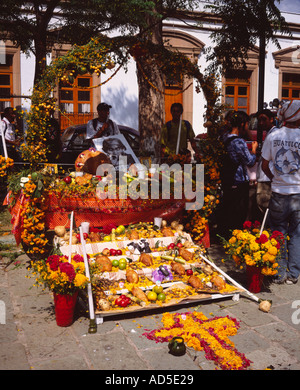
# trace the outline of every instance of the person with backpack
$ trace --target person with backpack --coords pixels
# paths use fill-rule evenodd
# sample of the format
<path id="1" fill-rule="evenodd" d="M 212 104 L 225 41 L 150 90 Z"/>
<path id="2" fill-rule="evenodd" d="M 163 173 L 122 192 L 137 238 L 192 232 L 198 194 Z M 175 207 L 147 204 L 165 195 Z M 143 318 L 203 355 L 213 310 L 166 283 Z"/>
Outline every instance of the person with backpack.
<path id="1" fill-rule="evenodd" d="M 250 152 L 244 139 L 240 135 L 244 125 L 244 116 L 239 112 L 235 112 L 231 118 L 231 131 L 225 135 L 223 140 L 224 144 L 224 154 L 221 168 L 220 169 L 220 175 L 223 193 L 219 225 L 220 234 L 225 238 L 230 237 L 230 230 L 242 228 L 248 212 L 249 200 L 249 178 L 246 167 L 252 167 L 256 161 L 256 152 L 258 145 L 256 141 L 252 143 L 252 152 Z"/>
<path id="2" fill-rule="evenodd" d="M 190 122 L 182 119 L 183 107 L 181 103 L 173 103 L 171 107 L 172 120 L 167 122 L 163 127 L 161 133 L 161 147 L 163 156 L 178 154 L 186 155 L 191 153 L 188 149 L 188 142 L 189 140 L 194 151 L 195 149 L 195 141 L 194 143 L 195 134 Z M 179 135 L 180 130 L 180 135 L 178 153 L 176 153 L 178 137 Z"/>
<path id="3" fill-rule="evenodd" d="M 87 123 L 87 130 L 86 139 L 92 139 L 120 134 L 120 131 L 116 123 L 109 119 L 110 109 L 112 106 L 105 103 L 100 103 L 97 107 L 98 117 L 91 120 Z"/>

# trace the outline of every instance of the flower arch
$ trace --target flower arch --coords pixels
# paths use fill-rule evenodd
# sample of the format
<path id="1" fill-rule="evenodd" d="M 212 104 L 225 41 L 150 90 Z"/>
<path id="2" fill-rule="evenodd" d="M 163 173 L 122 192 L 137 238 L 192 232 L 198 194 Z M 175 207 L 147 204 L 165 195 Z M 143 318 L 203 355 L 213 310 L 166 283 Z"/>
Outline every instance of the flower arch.
<path id="1" fill-rule="evenodd" d="M 76 45 L 66 55 L 56 58 L 46 69 L 42 77 L 34 87 L 31 100 L 32 106 L 27 118 L 26 143 L 22 148 L 23 159 L 30 163 L 28 179 L 23 189 L 23 194 L 26 199 L 21 211 L 21 216 L 24 220 L 21 237 L 24 244 L 29 248 L 28 252 L 33 256 L 43 256 L 48 243 L 45 233 L 46 229 L 44 217 L 47 206 L 47 192 L 51 183 L 41 169 L 43 163 L 47 162 L 47 132 L 49 131 L 51 114 L 56 109 L 56 101 L 52 94 L 59 81 L 67 81 L 71 86 L 78 74 L 94 73 L 98 75 L 105 73 L 106 69 L 116 68 L 111 77 L 106 79 L 102 84 L 108 82 L 117 72 L 121 67 L 125 67 L 131 56 L 136 60 L 138 66 L 147 61 L 156 61 L 159 65 L 162 72 L 173 79 L 180 78 L 183 74 L 197 81 L 196 90 L 202 89 L 207 100 L 207 120 L 213 121 L 217 116 L 219 107 L 214 105 L 220 93 L 216 87 L 216 77 L 212 75 L 204 76 L 200 71 L 197 64 L 191 62 L 184 54 L 144 41 L 140 41 L 136 38 L 122 38 L 110 39 L 104 36 L 98 36 L 90 40 L 88 44 L 81 46 Z M 216 155 L 216 149 L 207 147 L 201 158 L 201 163 L 206 165 L 211 185 L 206 188 L 205 206 L 191 217 L 189 230 L 196 240 L 201 238 L 205 232 L 207 219 L 218 202 L 218 175 L 211 165 Z M 149 75 L 145 74 L 145 79 Z"/>

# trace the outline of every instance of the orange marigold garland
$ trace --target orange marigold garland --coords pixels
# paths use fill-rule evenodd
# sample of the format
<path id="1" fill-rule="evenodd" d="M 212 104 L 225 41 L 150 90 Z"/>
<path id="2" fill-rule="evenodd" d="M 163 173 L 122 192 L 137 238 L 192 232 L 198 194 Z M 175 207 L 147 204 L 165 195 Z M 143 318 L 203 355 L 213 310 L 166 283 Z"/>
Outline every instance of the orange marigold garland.
<path id="1" fill-rule="evenodd" d="M 229 337 L 236 334 L 239 327 L 239 322 L 235 319 L 228 316 L 224 317 L 215 317 L 208 319 L 203 313 L 195 312 L 176 313 L 172 314 L 167 312 L 163 314 L 162 318 L 163 328 L 153 330 L 142 334 L 149 339 L 158 342 L 168 342 L 174 337 L 182 337 L 187 345 L 187 346 L 199 351 L 204 350 L 205 356 L 208 360 L 213 360 L 218 367 L 224 370 L 242 370 L 247 369 L 252 362 L 246 358 L 245 355 L 237 351 Z"/>
<path id="2" fill-rule="evenodd" d="M 14 160 L 10 158 L 5 158 L 4 156 L 0 155 L 0 177 L 2 177 L 6 176 L 7 173 L 7 169 L 11 168 L 14 164 Z M 1 143 L 1 139 L 0 141 Z"/>
<path id="3" fill-rule="evenodd" d="M 33 181 L 29 175 L 29 181 L 26 182 L 23 188 L 23 192 L 25 196 L 26 200 L 22 208 L 21 214 L 22 220 L 22 230 L 21 237 L 22 241 L 28 248 L 27 253 L 34 255 L 45 254 L 46 250 L 45 248 L 48 242 L 45 233 L 45 211 L 47 207 L 46 204 L 46 194 L 44 193 L 37 197 L 34 196 L 37 188 L 38 184 Z"/>

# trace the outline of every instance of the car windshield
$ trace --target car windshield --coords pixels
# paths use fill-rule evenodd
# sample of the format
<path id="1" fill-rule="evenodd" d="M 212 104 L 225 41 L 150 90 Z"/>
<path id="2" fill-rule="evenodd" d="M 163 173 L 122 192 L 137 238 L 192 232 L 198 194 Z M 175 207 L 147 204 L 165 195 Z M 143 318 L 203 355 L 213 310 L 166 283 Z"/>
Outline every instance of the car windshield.
<path id="1" fill-rule="evenodd" d="M 73 136 L 74 132 L 76 129 L 72 127 L 70 127 L 66 129 L 62 135 L 61 140 L 63 142 L 71 141 L 70 140 L 72 136 Z"/>
<path id="2" fill-rule="evenodd" d="M 74 153 L 79 153 L 84 150 L 89 149 L 93 144 L 92 139 L 86 139 L 86 125 L 80 125 L 78 126 L 71 126 L 65 130 L 61 137 L 63 152 Z M 119 125 L 120 132 L 123 134 L 132 150 L 137 155 L 139 151 L 139 138 L 137 133 L 132 129 L 128 127 Z"/>
<path id="3" fill-rule="evenodd" d="M 70 149 L 75 151 L 90 147 L 91 141 L 92 140 L 86 140 L 86 128 L 76 128 L 72 127 L 67 129 L 66 129 L 62 136 L 62 141 L 64 150 L 65 149 L 70 150 Z"/>

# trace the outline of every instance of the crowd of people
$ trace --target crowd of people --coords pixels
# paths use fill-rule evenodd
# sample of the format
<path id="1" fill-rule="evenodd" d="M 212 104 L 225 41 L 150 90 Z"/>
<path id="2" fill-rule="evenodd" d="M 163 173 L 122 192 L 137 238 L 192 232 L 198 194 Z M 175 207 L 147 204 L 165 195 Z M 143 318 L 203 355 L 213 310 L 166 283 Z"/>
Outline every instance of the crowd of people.
<path id="1" fill-rule="evenodd" d="M 296 252 L 300 245 L 300 105 L 300 100 L 285 102 L 276 114 L 280 125 L 275 126 L 276 113 L 266 109 L 256 114 L 259 127 L 265 134 L 262 150 L 258 150 L 257 141 L 249 139 L 250 134 L 247 130 L 248 124 L 244 114 L 237 112 L 232 112 L 222 138 L 226 151 L 233 163 L 234 177 L 232 182 L 222 182 L 223 194 L 219 217 L 220 233 L 226 238 L 232 229 L 242 229 L 246 219 L 259 219 L 261 222 L 266 215 L 266 227 L 274 231 L 279 231 L 286 236 L 284 251 L 282 249 L 278 275 L 273 281 L 280 284 L 284 283 L 293 284 L 297 282 L 300 272 L 300 259 Z M 254 187 L 254 201 L 256 208 L 251 207 L 250 194 Z M 248 148 L 247 141 L 251 141 L 251 149 Z M 254 172 L 254 177 L 250 178 Z"/>
<path id="2" fill-rule="evenodd" d="M 249 220 L 262 222 L 265 217 L 265 227 L 273 231 L 280 231 L 286 238 L 284 247 L 281 253 L 278 275 L 274 279 L 274 283 L 296 284 L 300 273 L 300 257 L 296 254 L 300 244 L 300 100 L 286 102 L 276 111 L 265 109 L 254 114 L 258 128 L 263 135 L 263 145 L 261 151 L 255 136 L 249 127 L 250 117 L 243 111 L 229 111 L 225 117 L 225 124 L 220 134 L 220 138 L 231 164 L 231 175 L 227 175 L 222 182 L 222 200 L 218 215 L 218 233 L 224 237 L 228 237 L 233 229 L 242 229 L 245 221 Z M 165 124 L 162 130 L 161 143 L 163 153 L 170 154 L 181 153 L 188 154 L 188 141 L 196 152 L 194 140 L 195 135 L 190 123 L 182 119 L 183 109 L 181 104 L 176 103 L 171 106 L 172 120 Z"/>

